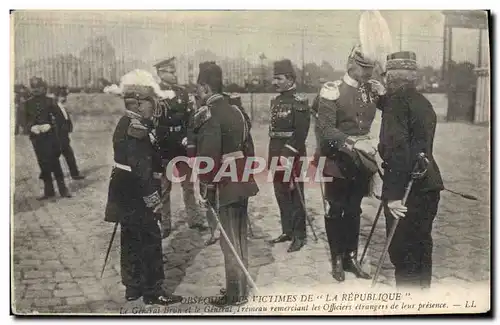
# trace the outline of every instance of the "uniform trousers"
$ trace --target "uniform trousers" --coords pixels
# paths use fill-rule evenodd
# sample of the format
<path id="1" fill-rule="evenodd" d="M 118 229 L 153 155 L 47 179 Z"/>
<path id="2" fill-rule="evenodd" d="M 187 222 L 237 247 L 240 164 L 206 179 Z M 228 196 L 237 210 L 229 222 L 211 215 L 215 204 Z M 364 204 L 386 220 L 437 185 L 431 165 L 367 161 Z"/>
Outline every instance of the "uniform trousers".
<path id="1" fill-rule="evenodd" d="M 437 213 L 440 197 L 440 193 L 436 191 L 424 192 L 412 191 L 407 200 L 406 205 L 408 210 L 405 217 L 400 219 L 393 238 L 388 250 L 390 259 L 395 268 L 395 277 L 397 287 L 412 287 L 429 288 L 431 283 L 432 271 L 432 253 L 433 247 L 432 230 L 433 222 Z M 384 211 L 386 218 L 386 229 L 388 234 L 396 219 L 390 213 L 386 205 Z"/>
<path id="2" fill-rule="evenodd" d="M 139 290 L 145 295 L 154 295 L 159 293 L 164 277 L 162 256 L 161 235 L 159 227 L 151 212 L 147 211 L 145 207 L 135 211 L 133 214 L 122 219 L 121 224 L 121 272 L 122 282 L 125 286 Z"/>
<path id="3" fill-rule="evenodd" d="M 219 208 L 219 215 L 221 224 L 227 235 L 231 244 L 232 244 L 245 267 L 248 271 L 248 256 L 247 219 L 248 199 L 243 199 L 239 201 Z M 225 238 L 221 235 L 220 243 L 222 251 L 224 255 L 226 280 L 226 289 L 228 302 L 237 302 L 248 296 L 247 279 L 244 273 L 238 263 Z"/>
<path id="4" fill-rule="evenodd" d="M 295 182 L 292 190 L 290 186 L 290 182 L 283 181 L 284 176 L 284 172 L 276 172 L 273 183 L 275 196 L 279 207 L 282 229 L 282 233 L 294 238 L 305 239 L 306 235 L 306 215 L 305 208 L 302 204 L 301 197 L 304 198 L 304 184 L 301 182 Z"/>

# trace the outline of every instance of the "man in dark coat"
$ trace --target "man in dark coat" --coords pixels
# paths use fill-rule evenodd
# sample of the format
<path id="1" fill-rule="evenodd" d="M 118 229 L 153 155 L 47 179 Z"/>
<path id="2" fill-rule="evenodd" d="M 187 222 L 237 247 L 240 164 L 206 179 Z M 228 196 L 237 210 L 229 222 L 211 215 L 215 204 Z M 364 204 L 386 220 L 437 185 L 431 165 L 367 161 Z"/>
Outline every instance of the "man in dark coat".
<path id="1" fill-rule="evenodd" d="M 218 306 L 233 305 L 239 305 L 246 302 L 248 293 L 247 279 L 229 246 L 233 246 L 245 268 L 248 269 L 247 225 L 248 211 L 248 199 L 258 193 L 258 187 L 252 176 L 245 178 L 244 173 L 247 158 L 253 154 L 249 152 L 248 143 L 250 136 L 248 123 L 240 109 L 230 104 L 226 97 L 222 95 L 222 70 L 214 63 L 200 65 L 197 94 L 204 106 L 197 111 L 194 120 L 194 130 L 196 134 L 197 144 L 196 157 L 210 159 L 214 164 L 214 168 L 207 172 L 199 175 L 200 180 L 207 189 L 208 195 L 219 196 L 219 204 L 218 211 L 221 225 L 229 237 L 229 243 L 225 238 L 221 238 L 221 247 L 224 254 L 226 279 L 226 288 L 220 291 L 224 294 L 213 303 Z M 221 172 L 228 171 L 235 177 L 222 176 Z"/>
<path id="2" fill-rule="evenodd" d="M 29 132 L 29 136 L 35 151 L 36 157 L 41 170 L 41 178 L 44 183 L 44 194 L 38 200 L 44 200 L 55 196 L 52 174 L 54 174 L 61 197 L 71 197 L 64 180 L 64 177 L 59 159 L 61 152 L 58 127 L 56 121 L 61 113 L 54 99 L 47 97 L 47 85 L 41 78 L 33 77 L 30 81 L 30 85 L 32 97 L 27 100 L 25 114 L 26 127 Z"/>
<path id="3" fill-rule="evenodd" d="M 280 94 L 271 101 L 271 120 L 269 132 L 270 139 L 268 151 L 269 168 L 274 170 L 274 176 L 273 185 L 280 212 L 282 230 L 282 234 L 270 242 L 275 243 L 292 241 L 287 252 L 294 252 L 299 250 L 305 245 L 306 235 L 306 211 L 301 200 L 304 196 L 304 183 L 295 179 L 300 173 L 303 163 L 299 159 L 306 156 L 306 147 L 305 142 L 309 131 L 310 121 L 308 101 L 304 95 L 296 93 L 296 76 L 290 60 L 286 59 L 274 63 L 274 76 L 273 83 Z M 274 169 L 273 160 L 277 160 L 277 165 Z"/>
<path id="4" fill-rule="evenodd" d="M 154 66 L 157 70 L 157 74 L 161 80 L 160 85 L 161 90 L 167 94 L 166 98 L 161 100 L 162 114 L 158 118 L 158 125 L 156 129 L 156 133 L 158 137 L 161 151 L 161 156 L 165 163 L 179 156 L 187 156 L 187 148 L 192 146 L 191 137 L 188 137 L 188 130 L 190 118 L 194 114 L 192 105 L 189 99 L 188 92 L 181 86 L 177 84 L 175 57 L 159 62 Z M 207 229 L 203 223 L 202 216 L 196 201 L 194 194 L 194 185 L 191 179 L 192 169 L 184 162 L 178 162 L 176 165 L 180 177 L 186 176 L 181 184 L 183 191 L 183 197 L 190 228 L 197 228 L 202 231 Z M 171 212 L 170 195 L 172 187 L 172 183 L 169 179 L 168 175 L 164 175 L 162 182 L 162 201 L 163 205 L 162 218 L 162 227 L 165 233 L 169 233 L 171 226 Z"/>
<path id="5" fill-rule="evenodd" d="M 125 84 L 123 88 L 126 109 L 126 113 L 119 121 L 113 135 L 114 158 L 115 162 L 110 181 L 105 216 L 105 220 L 109 222 L 119 222 L 121 226 L 121 272 L 122 282 L 126 287 L 126 299 L 130 301 L 138 299 L 142 296 L 144 303 L 166 305 L 180 302 L 183 297 L 167 294 L 162 287 L 164 276 L 162 256 L 161 234 L 158 223 L 160 218 L 161 200 L 160 196 L 162 165 L 152 122 L 153 112 L 157 96 L 154 90 L 136 70 L 125 76 L 129 84 Z"/>
<path id="6" fill-rule="evenodd" d="M 437 214 L 440 192 L 444 188 L 438 165 L 433 156 L 433 145 L 436 126 L 436 116 L 432 104 L 420 93 L 416 90 L 417 70 L 416 54 L 412 52 L 404 51 L 390 54 L 387 59 L 386 70 L 387 92 L 382 84 L 374 83 L 373 87 L 379 94 L 378 106 L 382 111 L 382 120 L 379 147 L 379 152 L 383 162 L 384 171 L 382 197 L 385 202 L 385 211 L 387 232 L 388 233 L 396 219 L 400 219 L 389 249 L 389 256 L 395 268 L 396 286 L 404 287 L 430 288 L 432 274 L 432 256 L 433 242 L 431 232 L 434 219 Z M 426 172 L 422 178 L 415 180 L 405 206 L 401 202 L 412 175 L 413 168 L 421 153 L 425 154 L 429 162 Z"/>
<path id="7" fill-rule="evenodd" d="M 369 279 L 370 275 L 362 270 L 357 259 L 357 255 L 359 240 L 361 210 L 361 203 L 364 196 L 369 194 L 369 188 L 370 180 L 377 168 L 375 160 L 375 146 L 369 135 L 370 129 L 376 112 L 375 97 L 369 88 L 368 80 L 371 76 L 374 66 L 374 61 L 364 55 L 360 47 L 354 47 L 348 58 L 347 72 L 342 79 L 324 84 L 316 100 L 317 106 L 316 136 L 321 155 L 327 158 L 324 170 L 325 176 L 332 177 L 331 181 L 325 182 L 325 195 L 329 205 L 329 210 L 325 218 L 325 225 L 332 261 L 332 277 L 338 281 L 345 281 L 345 271 L 353 272 L 358 278 Z M 371 164 L 365 165 L 366 160 Z"/>
<path id="8" fill-rule="evenodd" d="M 72 179 L 77 180 L 81 180 L 85 178 L 79 171 L 73 149 L 70 144 L 70 139 L 69 135 L 73 130 L 73 123 L 69 114 L 66 109 L 65 104 L 67 100 L 68 92 L 67 87 L 57 87 L 54 92 L 54 96 L 56 100 L 60 113 L 56 119 L 56 122 L 58 126 L 59 134 L 59 139 L 61 146 L 61 151 L 67 163 Z"/>

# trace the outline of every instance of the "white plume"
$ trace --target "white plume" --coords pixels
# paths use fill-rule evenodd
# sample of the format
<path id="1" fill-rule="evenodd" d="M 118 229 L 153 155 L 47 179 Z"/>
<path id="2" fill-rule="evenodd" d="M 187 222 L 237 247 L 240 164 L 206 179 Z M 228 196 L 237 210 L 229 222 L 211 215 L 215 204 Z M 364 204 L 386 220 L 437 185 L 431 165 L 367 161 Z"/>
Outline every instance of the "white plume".
<path id="1" fill-rule="evenodd" d="M 107 86 L 103 89 L 104 93 L 110 94 L 121 95 L 122 93 L 122 89 L 115 84 L 111 84 L 113 85 Z"/>
<path id="2" fill-rule="evenodd" d="M 162 99 L 167 98 L 171 98 L 176 95 L 173 91 L 169 90 L 163 91 L 160 87 L 154 76 L 149 72 L 145 70 L 139 69 L 135 69 L 122 76 L 120 82 L 120 93 L 123 93 L 123 90 L 126 85 L 135 85 L 148 86 L 152 88 L 157 96 Z"/>
<path id="3" fill-rule="evenodd" d="M 385 67 L 386 56 L 393 52 L 393 48 L 391 32 L 385 19 L 378 10 L 365 11 L 360 17 L 359 26 L 359 33 L 362 50 L 364 55 L 377 61 Z"/>

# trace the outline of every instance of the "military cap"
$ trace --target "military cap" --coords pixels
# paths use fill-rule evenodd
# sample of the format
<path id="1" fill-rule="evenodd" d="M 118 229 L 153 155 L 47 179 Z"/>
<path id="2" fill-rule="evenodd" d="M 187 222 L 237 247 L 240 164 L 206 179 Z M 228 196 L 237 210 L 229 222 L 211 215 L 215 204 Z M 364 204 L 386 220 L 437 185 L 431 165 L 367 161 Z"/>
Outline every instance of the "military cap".
<path id="1" fill-rule="evenodd" d="M 158 70 L 160 71 L 168 67 L 174 67 L 175 69 L 175 56 L 161 61 L 155 64 L 154 67 Z"/>
<path id="2" fill-rule="evenodd" d="M 353 47 L 349 56 L 349 61 L 353 62 L 362 67 L 370 68 L 371 67 L 375 67 L 375 61 L 367 56 L 368 55 L 364 54 L 360 46 L 358 45 L 357 45 Z"/>
<path id="3" fill-rule="evenodd" d="M 32 77 L 30 80 L 30 87 L 33 88 L 43 87 L 47 87 L 47 85 L 42 78 L 38 77 Z"/>
<path id="4" fill-rule="evenodd" d="M 296 75 L 292 65 L 292 62 L 288 59 L 283 59 L 285 60 L 275 61 L 274 64 L 274 75 L 291 75 L 295 78 Z"/>
<path id="5" fill-rule="evenodd" d="M 198 84 L 206 84 L 213 88 L 218 89 L 222 89 L 223 80 L 222 75 L 222 70 L 216 63 L 212 61 L 204 62 L 199 64 L 199 73 L 197 81 Z"/>
<path id="6" fill-rule="evenodd" d="M 397 52 L 387 55 L 386 70 L 417 70 L 417 66 L 416 55 L 414 52 L 408 51 L 401 51 Z"/>

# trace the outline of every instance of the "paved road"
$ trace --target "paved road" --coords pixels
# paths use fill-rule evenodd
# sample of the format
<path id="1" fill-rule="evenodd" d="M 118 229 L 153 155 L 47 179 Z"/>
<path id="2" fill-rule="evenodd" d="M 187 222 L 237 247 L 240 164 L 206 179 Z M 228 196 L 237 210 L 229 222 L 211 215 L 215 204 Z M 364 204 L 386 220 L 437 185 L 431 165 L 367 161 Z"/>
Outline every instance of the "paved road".
<path id="1" fill-rule="evenodd" d="M 68 181 L 75 198 L 61 199 L 40 203 L 35 198 L 41 194 L 41 184 L 37 179 L 38 169 L 28 138 L 20 136 L 15 139 L 16 162 L 13 228 L 13 294 L 15 309 L 18 313 L 40 312 L 115 313 L 144 306 L 140 301 L 124 303 L 124 289 L 120 282 L 119 269 L 119 240 L 115 240 L 108 267 L 103 278 L 98 278 L 113 225 L 103 222 L 103 214 L 112 159 L 111 140 L 112 123 L 101 122 L 101 130 L 94 132 L 75 132 L 72 137 L 74 148 L 82 170 L 88 177 L 83 181 Z M 489 281 L 490 208 L 489 197 L 489 130 L 483 127 L 461 124 L 438 124 L 435 150 L 437 159 L 447 186 L 456 190 L 473 192 L 482 201 L 468 201 L 443 191 L 437 219 L 434 226 L 434 283 L 464 288 Z M 309 214 L 314 217 L 314 226 L 320 239 L 314 242 L 309 228 L 308 245 L 298 253 L 286 254 L 286 244 L 270 245 L 266 241 L 280 233 L 278 211 L 271 184 L 261 183 L 259 196 L 250 201 L 250 212 L 255 238 L 250 240 L 250 272 L 261 290 L 267 292 L 285 292 L 292 289 L 320 287 L 324 290 L 339 291 L 343 288 L 368 287 L 371 282 L 359 280 L 348 274 L 343 284 L 335 284 L 330 274 L 330 264 L 324 230 L 323 211 L 319 187 L 310 184 L 306 189 L 306 200 Z M 187 296 L 214 296 L 224 283 L 223 257 L 219 245 L 203 247 L 203 241 L 209 236 L 187 228 L 178 184 L 173 191 L 173 204 L 175 231 L 163 244 L 165 258 L 166 290 Z M 382 218 L 368 254 L 364 268 L 371 273 L 375 273 L 375 264 L 382 250 L 385 233 Z M 360 250 L 365 243 L 378 202 L 373 199 L 364 199 Z M 267 143 L 266 126 L 255 127 L 254 135 L 258 153 L 265 155 Z M 392 266 L 387 261 L 381 276 L 381 286 L 389 288 L 394 285 Z M 315 144 L 311 134 L 310 151 Z"/>

